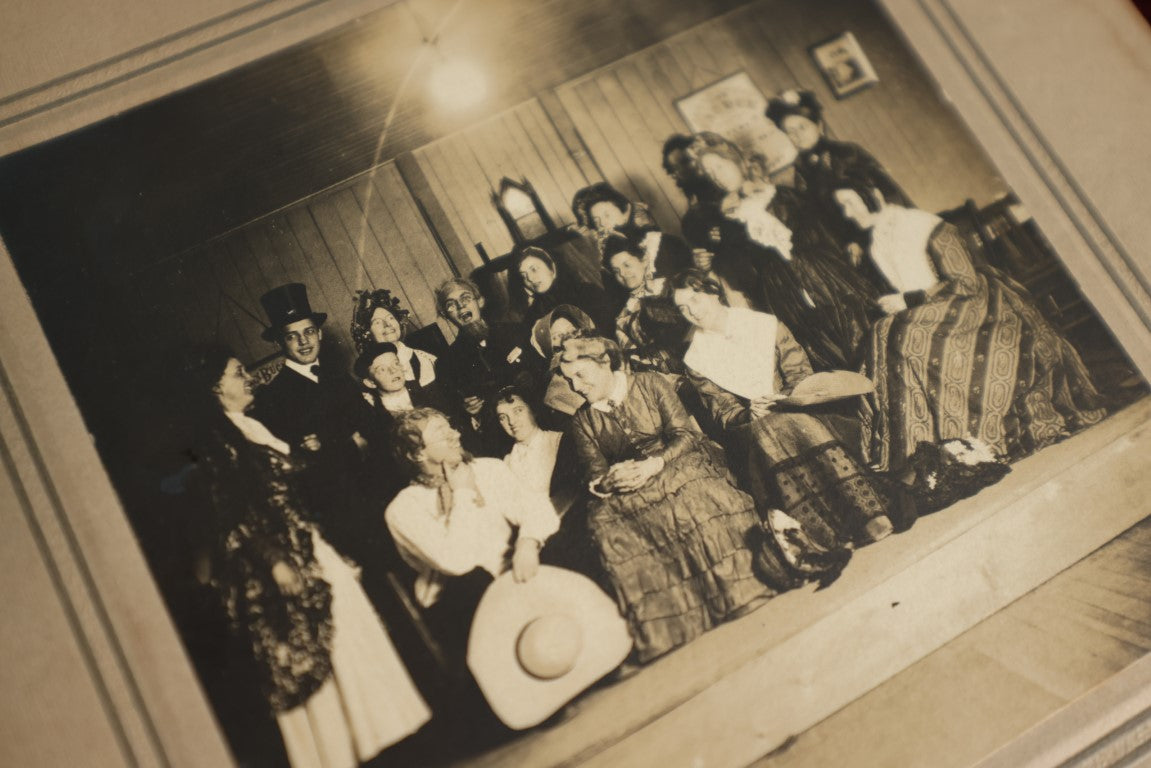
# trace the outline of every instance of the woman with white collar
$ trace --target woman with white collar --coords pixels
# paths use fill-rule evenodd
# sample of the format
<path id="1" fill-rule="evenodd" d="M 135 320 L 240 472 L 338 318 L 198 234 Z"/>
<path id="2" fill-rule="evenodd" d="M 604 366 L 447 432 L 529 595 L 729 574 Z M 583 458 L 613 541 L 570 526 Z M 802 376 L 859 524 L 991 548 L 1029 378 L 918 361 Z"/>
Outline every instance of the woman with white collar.
<path id="1" fill-rule="evenodd" d="M 563 341 L 560 369 L 573 388 L 588 401 L 575 416 L 569 429 L 591 497 L 586 524 L 634 639 L 636 661 L 644 663 L 691 640 L 720 623 L 754 609 L 774 594 L 753 572 L 753 531 L 759 526 L 753 499 L 736 488 L 717 445 L 703 436 L 693 424 L 667 378 L 657 373 L 627 373 L 618 344 L 606 338 L 578 336 Z"/>
<path id="2" fill-rule="evenodd" d="M 690 270 L 673 278 L 669 287 L 678 308 L 695 328 L 684 361 L 691 379 L 717 427 L 723 430 L 723 441 L 734 469 L 766 511 L 776 507 L 801 524 L 819 545 L 831 548 L 844 544 L 862 545 L 881 539 L 893 531 L 887 512 L 889 501 L 866 468 L 860 466 L 820 420 L 806 413 L 777 409 L 777 403 L 813 372 L 809 360 L 786 326 L 771 315 L 725 305 L 721 286 L 702 270 Z"/>
<path id="3" fill-rule="evenodd" d="M 1073 430 L 1099 421 L 1106 413 L 1103 401 L 1078 353 L 1039 313 L 1023 287 L 989 267 L 978 267 L 957 229 L 933 214 L 888 203 L 869 182 L 846 180 L 833 194 L 845 217 L 872 235 L 868 254 L 891 291 L 878 299 L 886 316 L 874 325 L 863 370 L 875 383 L 875 413 L 866 428 L 869 459 L 879 470 L 900 469 L 921 441 L 938 442 L 953 438 L 978 438 L 1012 461 L 1068 436 Z"/>
<path id="4" fill-rule="evenodd" d="M 354 768 L 422 727 L 431 715 L 361 587 L 355 569 L 332 548 L 317 529 L 297 487 L 297 475 L 307 459 L 246 412 L 251 407 L 253 380 L 239 360 L 225 350 L 207 350 L 195 358 L 187 371 L 203 408 L 194 487 L 202 492 L 217 529 L 209 579 L 219 593 L 233 628 L 251 649 L 293 768 Z"/>

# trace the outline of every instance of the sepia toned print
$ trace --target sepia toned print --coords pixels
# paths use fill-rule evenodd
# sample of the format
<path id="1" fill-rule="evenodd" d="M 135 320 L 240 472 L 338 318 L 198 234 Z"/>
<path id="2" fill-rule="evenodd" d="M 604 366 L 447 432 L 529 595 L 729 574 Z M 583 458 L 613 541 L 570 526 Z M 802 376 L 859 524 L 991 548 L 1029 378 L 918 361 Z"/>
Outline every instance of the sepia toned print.
<path id="1" fill-rule="evenodd" d="M 383 106 L 363 94 L 377 75 L 360 67 L 382 34 L 467 50 L 469 3 L 404 5 L 223 78 L 0 162 L 7 185 L 0 227 L 238 761 L 263 765 L 577 763 L 770 648 L 762 626 L 780 610 L 813 624 L 861 560 L 874 565 L 924 527 L 1007 493 L 1013 469 L 1143 406 L 1144 385 L 1038 231 L 875 8 L 828 1 L 810 18 L 782 1 L 712 2 L 689 19 L 665 3 L 629 9 L 637 27 L 605 40 L 555 3 L 531 11 L 585 59 L 557 61 L 523 40 L 510 85 L 474 86 L 483 67 L 451 61 L 455 78 L 397 61 L 375 86 L 390 96 Z M 779 168 L 748 143 L 685 119 L 684 101 L 737 75 L 764 95 L 763 116 L 791 144 L 795 161 Z M 826 63 L 811 44 L 848 25 L 851 56 Z M 647 699 L 606 735 L 600 725 L 621 697 Z M 557 737 L 567 743 L 553 754 L 532 747 Z"/>

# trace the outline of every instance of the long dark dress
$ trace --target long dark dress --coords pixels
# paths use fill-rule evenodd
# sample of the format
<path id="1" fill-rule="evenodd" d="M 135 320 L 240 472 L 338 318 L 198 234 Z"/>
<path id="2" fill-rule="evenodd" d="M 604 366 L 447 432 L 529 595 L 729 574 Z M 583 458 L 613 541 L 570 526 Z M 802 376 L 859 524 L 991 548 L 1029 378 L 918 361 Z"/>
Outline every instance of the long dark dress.
<path id="1" fill-rule="evenodd" d="M 735 487 L 717 446 L 696 430 L 668 381 L 657 373 L 639 373 L 629 376 L 627 396 L 607 414 L 586 404 L 573 419 L 571 432 L 588 482 L 601 478 L 613 463 L 661 455 L 666 467 L 638 491 L 591 499 L 587 525 L 635 641 L 637 661 L 645 662 L 686 643 L 724 621 L 754 607 L 773 594 L 753 573 L 753 552 L 746 541 L 758 522 L 753 500 Z"/>
<path id="2" fill-rule="evenodd" d="M 729 461 L 761 506 L 761 514 L 776 506 L 799 523 L 820 544 L 828 548 L 844 543 L 866 544 L 874 535 L 867 527 L 875 519 L 887 516 L 888 499 L 877 486 L 868 470 L 858 464 L 822 421 L 807 413 L 779 410 L 755 418 L 748 399 L 729 392 L 698 371 L 688 369 L 690 377 L 716 425 L 721 429 Z M 774 392 L 785 395 L 813 371 L 807 356 L 784 324 L 776 324 Z M 758 354 L 754 348 L 747 349 L 747 356 Z"/>
<path id="3" fill-rule="evenodd" d="M 857 368 L 861 358 L 862 342 L 870 326 L 878 317 L 876 289 L 852 269 L 810 207 L 793 189 L 778 186 L 762 209 L 751 201 L 767 199 L 766 188 L 749 187 L 724 202 L 724 210 L 728 217 L 744 224 L 744 231 L 735 236 L 725 229 L 723 248 L 750 262 L 758 282 L 754 290 L 761 299 L 757 308 L 775 315 L 793 331 L 817 370 Z M 770 243 L 765 243 L 757 228 L 756 216 L 764 210 L 791 230 L 791 252 L 789 256 Z"/>
<path id="4" fill-rule="evenodd" d="M 212 581 L 220 594 L 234 630 L 247 639 L 263 677 L 264 692 L 275 711 L 284 711 L 302 704 L 318 690 L 331 674 L 330 652 L 332 643 L 331 590 L 313 553 L 312 522 L 300 503 L 296 487 L 301 464 L 270 448 L 252 444 L 222 415 L 212 417 L 200 442 L 194 488 L 212 513 L 217 540 L 213 552 Z M 272 567 L 279 562 L 286 562 L 298 576 L 302 585 L 297 596 L 284 596 L 272 576 Z"/>
<path id="5" fill-rule="evenodd" d="M 1066 436 L 1074 429 L 1097 422 L 1106 414 L 1103 401 L 1078 353 L 1041 315 L 1021 287 L 1006 278 L 977 269 L 964 241 L 954 226 L 939 222 L 924 246 L 910 247 L 899 256 L 911 262 L 926 260 L 938 281 L 928 289 L 904 293 L 909 308 L 880 320 L 874 327 L 863 370 L 875 383 L 875 409 L 865 427 L 865 450 L 872 465 L 880 469 L 899 469 L 921 441 L 936 442 L 952 438 L 978 438 L 1009 459 L 1017 459 Z M 923 212 L 889 208 L 893 226 Z"/>
<path id="6" fill-rule="evenodd" d="M 306 513 L 296 486 L 298 462 L 276 449 L 249 441 L 222 412 L 209 419 L 198 453 L 198 482 L 208 509 L 213 514 L 217 538 L 211 574 L 236 634 L 247 639 L 264 681 L 264 691 L 274 711 L 292 765 L 353 765 L 369 760 L 384 748 L 410 735 L 429 719 L 430 713 L 356 578 L 353 568 L 323 539 Z M 290 594 L 279 587 L 272 571 L 281 563 L 298 577 L 298 594 Z"/>

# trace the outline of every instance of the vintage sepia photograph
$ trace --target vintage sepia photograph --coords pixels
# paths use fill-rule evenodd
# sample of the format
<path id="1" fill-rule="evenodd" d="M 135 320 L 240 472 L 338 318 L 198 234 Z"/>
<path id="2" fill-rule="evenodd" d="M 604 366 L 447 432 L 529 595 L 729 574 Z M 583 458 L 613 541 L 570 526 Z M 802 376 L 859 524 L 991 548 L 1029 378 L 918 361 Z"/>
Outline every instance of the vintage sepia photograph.
<path id="1" fill-rule="evenodd" d="M 856 764 L 851 751 L 889 741 L 925 689 L 931 653 L 960 635 L 1007 710 L 1026 699 L 1036 721 L 1151 650 L 1151 613 L 1140 590 L 1151 578 L 1151 527 L 1136 508 L 1105 524 L 1093 520 L 1094 456 L 1121 451 L 1151 415 L 1146 383 L 1042 230 L 878 4 L 853 0 L 586 0 L 400 0 L 304 42 L 57 138 L 0 157 L 0 233 L 236 765 L 341 768 L 360 766 L 756 765 L 905 764 L 891 745 Z M 969 714 L 988 740 L 929 764 L 962 765 L 1008 740 L 994 722 L 1030 724 L 990 708 Z M 1031 649 L 996 644 L 989 616 L 1010 603 Z M 1078 561 L 1074 600 L 1044 600 L 1036 587 Z M 1100 644 L 1080 666 L 1062 666 L 1056 647 L 1071 631 Z M 944 578 L 956 591 L 922 591 Z M 704 725 L 728 719 L 733 736 Z"/>

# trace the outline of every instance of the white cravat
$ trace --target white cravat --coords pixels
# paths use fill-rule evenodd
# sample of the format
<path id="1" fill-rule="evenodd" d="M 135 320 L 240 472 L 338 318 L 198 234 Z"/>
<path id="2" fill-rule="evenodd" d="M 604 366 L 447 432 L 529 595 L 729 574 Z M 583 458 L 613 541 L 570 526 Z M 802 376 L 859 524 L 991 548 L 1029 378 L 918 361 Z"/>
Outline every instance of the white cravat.
<path id="1" fill-rule="evenodd" d="M 318 363 L 313 363 L 308 365 L 304 365 L 290 359 L 285 359 L 285 365 L 306 378 L 316 383 L 319 383 L 318 376 L 310 369 Z"/>
<path id="2" fill-rule="evenodd" d="M 391 413 L 395 413 L 409 411 L 414 409 L 410 394 L 406 388 L 392 393 L 380 392 L 380 399 L 381 403 L 386 410 Z"/>
<path id="3" fill-rule="evenodd" d="M 290 447 L 288 443 L 278 438 L 263 424 L 257 420 L 240 412 L 230 411 L 225 411 L 225 414 L 240 431 L 247 440 L 255 444 L 269 447 L 286 455 L 290 453 Z"/>

